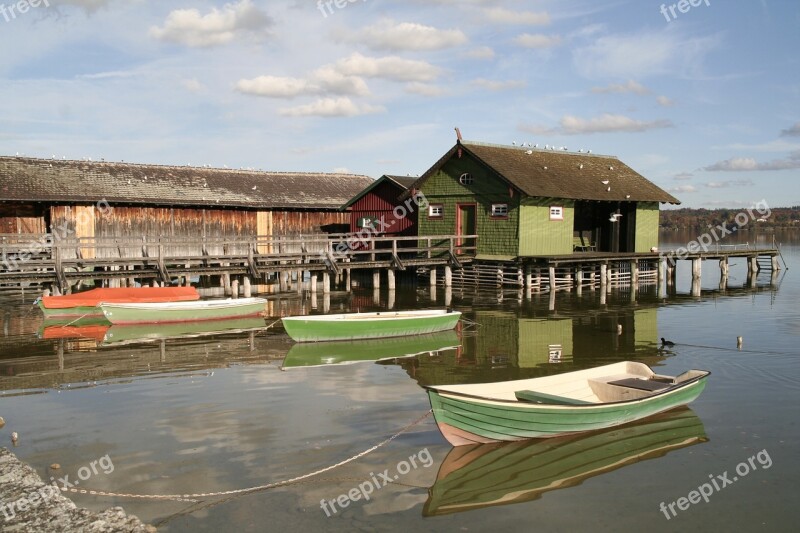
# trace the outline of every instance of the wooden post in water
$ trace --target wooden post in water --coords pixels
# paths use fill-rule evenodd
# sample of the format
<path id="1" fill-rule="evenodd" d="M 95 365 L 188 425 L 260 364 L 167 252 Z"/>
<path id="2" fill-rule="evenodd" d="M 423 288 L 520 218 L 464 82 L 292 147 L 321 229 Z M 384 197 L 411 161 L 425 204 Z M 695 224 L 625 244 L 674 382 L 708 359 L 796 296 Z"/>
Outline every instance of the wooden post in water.
<path id="1" fill-rule="evenodd" d="M 315 272 L 310 272 L 310 291 L 312 295 L 315 295 L 317 291 L 317 272 L 313 271 Z"/>
<path id="2" fill-rule="evenodd" d="M 608 266 L 605 262 L 600 265 L 600 285 L 604 292 L 606 286 L 608 282 Z"/>
<path id="3" fill-rule="evenodd" d="M 429 283 L 431 287 L 435 287 L 436 283 L 437 269 L 435 266 L 431 266 L 429 270 Z"/>
<path id="4" fill-rule="evenodd" d="M 387 286 L 390 291 L 394 291 L 396 288 L 395 270 L 390 268 L 391 269 L 387 269 Z"/>
<path id="5" fill-rule="evenodd" d="M 238 279 L 234 279 L 231 283 L 231 297 L 236 300 L 239 296 L 239 283 Z"/>
<path id="6" fill-rule="evenodd" d="M 582 266 L 578 266 L 577 268 L 576 275 L 576 287 L 577 293 L 579 296 L 582 294 L 583 286 L 583 271 Z"/>
<path id="7" fill-rule="evenodd" d="M 701 275 L 701 264 L 702 260 L 699 258 L 694 258 L 691 260 L 692 264 L 692 278 L 700 280 Z"/>
<path id="8" fill-rule="evenodd" d="M 372 285 L 373 289 L 380 289 L 380 281 L 381 283 L 380 274 L 380 270 L 378 269 L 374 269 L 373 272 L 373 280 Z"/>
<path id="9" fill-rule="evenodd" d="M 756 274 L 759 272 L 760 268 L 759 263 L 758 265 L 757 255 L 754 255 L 749 258 L 749 261 L 751 266 L 752 272 Z"/>
<path id="10" fill-rule="evenodd" d="M 529 294 L 532 286 L 533 279 L 532 278 L 532 268 L 530 264 L 526 264 L 525 267 L 525 287 L 528 291 Z"/>
<path id="11" fill-rule="evenodd" d="M 328 271 L 324 271 L 323 274 L 323 281 L 322 279 L 323 287 L 323 294 L 327 296 L 330 292 L 330 274 Z"/>
<path id="12" fill-rule="evenodd" d="M 777 255 L 772 255 L 771 258 L 771 268 L 773 272 L 780 270 L 778 259 Z"/>
<path id="13" fill-rule="evenodd" d="M 393 310 L 395 306 L 396 296 L 396 291 L 394 290 L 389 290 L 387 297 L 387 308 L 391 310 L 392 308 Z"/>
<path id="14" fill-rule="evenodd" d="M 632 260 L 630 263 L 630 279 L 632 288 L 638 284 L 639 269 L 638 268 L 638 261 Z"/>
<path id="15" fill-rule="evenodd" d="M 452 287 L 452 268 L 448 265 L 444 267 L 444 281 L 445 287 Z"/>
<path id="16" fill-rule="evenodd" d="M 246 275 L 243 278 L 243 296 L 246 298 L 250 298 L 252 295 L 252 293 L 250 277 Z"/>
<path id="17" fill-rule="evenodd" d="M 551 264 L 548 269 L 549 275 L 549 284 L 550 290 L 551 292 L 555 292 L 556 288 L 556 284 L 555 267 Z"/>
<path id="18" fill-rule="evenodd" d="M 345 282 L 345 287 L 344 287 L 347 292 L 351 292 L 352 290 L 352 272 L 350 268 L 344 270 Z"/>

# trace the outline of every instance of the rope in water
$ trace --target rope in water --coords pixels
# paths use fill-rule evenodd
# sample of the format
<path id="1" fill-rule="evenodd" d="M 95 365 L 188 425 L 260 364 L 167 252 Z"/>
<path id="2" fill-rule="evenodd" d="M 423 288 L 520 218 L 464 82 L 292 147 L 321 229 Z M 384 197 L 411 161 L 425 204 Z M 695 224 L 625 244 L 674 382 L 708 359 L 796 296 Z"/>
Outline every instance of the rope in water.
<path id="1" fill-rule="evenodd" d="M 303 475 L 286 480 L 245 488 L 214 492 L 188 494 L 154 495 L 109 492 L 87 489 L 79 489 L 72 487 L 65 489 L 70 492 L 89 495 L 127 498 L 184 501 L 197 502 L 199 498 L 207 498 L 242 494 L 274 488 L 293 484 L 329 471 L 354 461 L 384 446 L 423 421 L 432 414 L 432 410 L 428 410 L 425 414 L 404 427 L 396 433 L 373 446 L 349 458 L 334 464 Z"/>

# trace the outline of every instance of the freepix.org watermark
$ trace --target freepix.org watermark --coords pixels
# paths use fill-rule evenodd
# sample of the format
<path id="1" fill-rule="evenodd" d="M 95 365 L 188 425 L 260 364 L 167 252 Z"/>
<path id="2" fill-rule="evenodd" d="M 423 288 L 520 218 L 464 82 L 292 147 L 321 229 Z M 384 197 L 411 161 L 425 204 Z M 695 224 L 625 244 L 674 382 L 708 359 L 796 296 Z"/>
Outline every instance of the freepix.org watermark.
<path id="1" fill-rule="evenodd" d="M 52 484 L 47 484 L 11 502 L 5 503 L 0 503 L 0 510 L 6 522 L 12 520 L 18 512 L 26 512 L 42 505 L 57 495 L 61 495 L 61 491 L 69 489 L 79 485 L 81 481 L 85 481 L 101 473 L 107 475 L 113 473 L 114 469 L 113 462 L 108 454 L 96 460 L 91 461 L 87 466 L 83 466 L 77 470 L 76 478 L 71 481 L 69 473 L 61 478 L 51 477 Z"/>
<path id="2" fill-rule="evenodd" d="M 727 235 L 731 235 L 735 231 L 760 218 L 767 218 L 771 215 L 771 211 L 765 199 L 762 199 L 749 208 L 737 213 L 734 219 L 735 226 L 728 227 L 727 222 L 714 226 L 708 226 L 709 231 L 701 235 L 695 240 L 689 242 L 686 247 L 681 247 L 673 251 L 661 252 L 660 257 L 662 260 L 667 259 L 674 263 L 676 259 L 686 259 L 689 253 L 708 252 L 711 245 L 718 242 Z"/>
<path id="3" fill-rule="evenodd" d="M 18 270 L 21 263 L 25 263 L 45 250 L 50 248 L 54 243 L 65 239 L 76 232 L 68 226 L 68 221 L 63 221 L 59 227 L 51 226 L 51 233 L 44 236 L 37 240 L 30 242 L 16 254 L 9 256 L 4 250 L 0 259 L 0 264 L 10 271 L 14 270 Z M 95 207 L 102 216 L 111 213 L 113 209 L 106 199 L 99 200 Z M 89 216 L 85 211 L 81 211 L 76 215 L 75 226 L 80 226 L 89 222 Z"/>
<path id="4" fill-rule="evenodd" d="M 667 520 L 677 516 L 677 511 L 685 511 L 692 505 L 698 503 L 702 500 L 709 504 L 709 498 L 715 493 L 732 484 L 760 467 L 765 470 L 772 466 L 772 460 L 767 450 L 763 450 L 743 461 L 736 466 L 735 471 L 736 475 L 731 478 L 727 470 L 719 475 L 709 474 L 710 481 L 699 485 L 696 490 L 690 491 L 686 496 L 669 503 L 661 502 L 659 508 Z"/>
<path id="5" fill-rule="evenodd" d="M 45 7 L 50 7 L 50 4 L 48 0 L 20 0 L 9 5 L 4 4 L 0 4 L 0 13 L 7 23 L 17 18 L 18 14 L 21 15 L 27 13 L 32 8 L 37 8 L 43 5 Z"/>
<path id="6" fill-rule="evenodd" d="M 346 8 L 349 4 L 359 2 L 364 2 L 367 0 L 318 0 L 317 7 L 321 12 L 326 19 L 329 14 L 334 14 L 334 7 L 339 10 Z"/>
<path id="7" fill-rule="evenodd" d="M 704 4 L 710 8 L 710 0 L 681 0 L 673 5 L 661 4 L 660 11 L 664 16 L 668 22 L 670 22 L 678 17 L 676 10 L 680 13 L 684 14 L 689 12 L 693 7 L 697 7 Z"/>
<path id="8" fill-rule="evenodd" d="M 350 251 L 363 248 L 369 245 L 369 238 L 378 234 L 385 232 L 393 227 L 401 221 L 419 210 L 424 210 L 429 206 L 429 202 L 423 193 L 417 191 L 402 204 L 395 207 L 388 219 L 384 216 L 379 217 L 372 220 L 370 225 L 362 228 L 359 232 L 354 233 L 348 238 L 340 242 L 334 247 L 332 252 L 334 259 L 339 258 L 345 258 Z M 319 255 L 326 260 L 326 251 L 322 250 Z"/>
<path id="9" fill-rule="evenodd" d="M 425 448 L 410 456 L 407 461 L 402 459 L 396 466 L 394 475 L 387 469 L 377 474 L 371 472 L 369 479 L 352 488 L 348 491 L 331 500 L 321 499 L 320 506 L 328 517 L 335 515 L 338 511 L 347 507 L 352 503 L 360 500 L 369 501 L 372 493 L 398 480 L 400 476 L 408 474 L 411 470 L 419 467 L 428 468 L 433 465 L 433 460 L 427 448 Z"/>

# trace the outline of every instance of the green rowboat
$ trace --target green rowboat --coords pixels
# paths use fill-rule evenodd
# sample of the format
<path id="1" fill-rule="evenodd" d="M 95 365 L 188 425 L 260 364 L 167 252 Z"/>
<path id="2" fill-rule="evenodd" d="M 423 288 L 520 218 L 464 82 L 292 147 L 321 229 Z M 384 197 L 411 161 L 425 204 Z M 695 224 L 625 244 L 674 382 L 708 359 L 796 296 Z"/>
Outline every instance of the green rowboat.
<path id="1" fill-rule="evenodd" d="M 452 448 L 440 467 L 436 481 L 429 491 L 429 496 L 423 510 L 423 516 L 436 516 L 500 505 L 511 504 L 535 500 L 547 491 L 575 486 L 590 478 L 637 462 L 660 457 L 671 451 L 704 442 L 708 440 L 701 420 L 688 408 L 684 407 L 627 425 L 585 434 L 542 440 L 473 445 Z"/>
<path id="2" fill-rule="evenodd" d="M 125 324 L 172 323 L 217 320 L 262 316 L 265 309 L 266 300 L 261 298 L 242 298 L 234 299 L 180 302 L 129 304 L 104 303 L 98 304 L 106 319 L 113 324 Z"/>
<path id="3" fill-rule="evenodd" d="M 353 363 L 367 361 L 372 362 L 385 359 L 400 358 L 441 351 L 447 349 L 454 349 L 460 346 L 460 340 L 456 331 L 451 330 L 426 335 L 398 337 L 387 339 L 373 339 L 350 341 L 307 343 L 300 343 L 293 345 L 287 354 L 282 365 L 283 369 L 303 367 L 310 367 Z"/>
<path id="4" fill-rule="evenodd" d="M 551 437 L 596 430 L 621 425 L 687 404 L 699 396 L 705 386 L 710 372 L 701 370 L 690 370 L 676 377 L 657 375 L 646 364 L 627 361 L 579 371 L 538 378 L 493 383 L 426 387 L 437 424 L 444 437 L 454 446 L 482 443 Z"/>
<path id="5" fill-rule="evenodd" d="M 454 329 L 461 316 L 461 312 L 446 310 L 419 310 L 415 311 L 385 311 L 369 313 L 358 313 L 286 317 L 282 319 L 285 330 L 292 339 L 299 342 L 334 341 L 394 337 L 425 334 Z"/>

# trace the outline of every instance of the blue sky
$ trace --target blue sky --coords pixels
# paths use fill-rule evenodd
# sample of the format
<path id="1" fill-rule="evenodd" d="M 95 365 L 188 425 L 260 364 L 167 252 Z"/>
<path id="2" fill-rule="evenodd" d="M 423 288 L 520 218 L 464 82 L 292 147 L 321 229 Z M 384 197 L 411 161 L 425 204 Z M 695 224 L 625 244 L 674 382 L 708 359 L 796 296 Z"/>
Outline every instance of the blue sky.
<path id="1" fill-rule="evenodd" d="M 800 5 L 796 0 L 691 0 L 669 12 L 673 3 L 645 0 L 626 1 L 342 0 L 320 3 L 315 0 L 273 1 L 19 0 L 10 12 L 11 0 L 0 0 L 0 154 L 33 156 L 294 171 L 347 171 L 369 175 L 422 173 L 453 145 L 457 125 L 466 139 L 504 144 L 529 142 L 615 155 L 692 207 L 740 207 L 766 199 L 770 206 L 800 205 Z"/>

